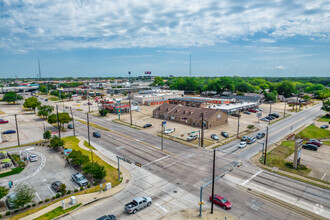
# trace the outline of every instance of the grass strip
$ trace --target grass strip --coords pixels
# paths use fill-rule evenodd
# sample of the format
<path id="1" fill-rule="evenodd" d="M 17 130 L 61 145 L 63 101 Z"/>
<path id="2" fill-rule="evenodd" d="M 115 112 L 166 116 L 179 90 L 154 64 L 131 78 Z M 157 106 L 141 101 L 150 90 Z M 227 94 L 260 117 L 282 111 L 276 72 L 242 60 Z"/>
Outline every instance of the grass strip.
<path id="1" fill-rule="evenodd" d="M 96 150 L 92 145 L 88 145 L 90 144 L 86 141 L 84 141 L 84 146 L 90 149 L 95 150 Z"/>
<path id="2" fill-rule="evenodd" d="M 60 205 L 58 208 L 57 208 L 37 218 L 34 219 L 36 220 L 48 220 L 53 219 L 64 214 L 69 212 L 77 208 L 83 204 L 81 203 L 78 204 L 64 210 L 63 209 Z"/>
<path id="3" fill-rule="evenodd" d="M 23 171 L 24 169 L 25 168 L 16 167 L 18 168 L 14 168 L 10 171 L 5 173 L 1 173 L 0 176 L 0 178 L 8 176 L 17 174 Z"/>
<path id="4" fill-rule="evenodd" d="M 276 120 L 270 123 L 271 124 L 273 124 L 277 122 L 290 116 L 292 115 L 290 114 L 286 115 L 286 116 Z"/>
<path id="5" fill-rule="evenodd" d="M 89 125 L 92 127 L 100 129 L 106 131 L 110 131 L 110 129 L 106 128 L 96 124 L 90 122 Z M 76 121 L 80 121 L 79 122 L 84 124 L 87 125 L 87 122 L 79 119 L 75 119 Z"/>
<path id="6" fill-rule="evenodd" d="M 330 130 L 324 129 L 322 129 L 312 124 L 313 125 L 310 125 L 304 129 L 295 136 L 298 138 L 307 138 L 314 139 L 329 138 L 330 136 Z"/>
<path id="7" fill-rule="evenodd" d="M 330 120 L 330 118 L 326 117 L 326 115 L 324 115 L 324 116 L 317 120 L 317 121 L 322 122 L 329 122 Z"/>
<path id="8" fill-rule="evenodd" d="M 58 101 L 60 99 L 58 98 L 52 97 L 48 99 L 51 101 Z"/>

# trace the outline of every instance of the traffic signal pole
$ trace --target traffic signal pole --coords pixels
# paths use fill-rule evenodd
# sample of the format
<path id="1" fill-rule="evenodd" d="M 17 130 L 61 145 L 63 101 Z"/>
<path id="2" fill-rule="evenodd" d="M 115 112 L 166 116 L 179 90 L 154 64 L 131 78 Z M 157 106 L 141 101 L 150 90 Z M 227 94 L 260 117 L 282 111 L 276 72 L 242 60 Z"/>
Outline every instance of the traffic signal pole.
<path id="1" fill-rule="evenodd" d="M 204 147 L 204 113 L 202 113 L 202 121 L 201 136 L 201 147 L 205 148 Z"/>

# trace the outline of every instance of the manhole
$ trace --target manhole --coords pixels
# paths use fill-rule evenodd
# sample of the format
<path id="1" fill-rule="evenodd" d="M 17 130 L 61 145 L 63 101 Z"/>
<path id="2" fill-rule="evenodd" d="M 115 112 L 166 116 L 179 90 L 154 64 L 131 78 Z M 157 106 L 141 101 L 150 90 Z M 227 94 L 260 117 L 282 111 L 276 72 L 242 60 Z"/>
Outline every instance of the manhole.
<path id="1" fill-rule="evenodd" d="M 177 183 L 178 186 L 180 183 Z"/>
<path id="2" fill-rule="evenodd" d="M 176 189 L 175 191 L 172 192 L 177 193 Z"/>

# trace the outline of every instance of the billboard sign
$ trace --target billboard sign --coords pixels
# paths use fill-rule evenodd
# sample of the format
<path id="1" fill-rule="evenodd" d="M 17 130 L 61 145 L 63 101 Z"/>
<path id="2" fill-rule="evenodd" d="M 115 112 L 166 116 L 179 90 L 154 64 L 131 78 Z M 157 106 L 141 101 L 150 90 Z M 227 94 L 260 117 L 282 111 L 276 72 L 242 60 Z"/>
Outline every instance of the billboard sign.
<path id="1" fill-rule="evenodd" d="M 152 71 L 145 71 L 145 74 L 149 74 L 150 76 L 151 72 Z"/>

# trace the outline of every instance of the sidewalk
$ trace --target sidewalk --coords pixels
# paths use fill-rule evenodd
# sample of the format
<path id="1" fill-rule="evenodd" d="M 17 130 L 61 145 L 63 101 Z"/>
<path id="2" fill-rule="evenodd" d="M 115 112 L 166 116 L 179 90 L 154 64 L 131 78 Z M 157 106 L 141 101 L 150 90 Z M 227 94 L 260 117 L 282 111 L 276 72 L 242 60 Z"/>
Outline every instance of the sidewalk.
<path id="1" fill-rule="evenodd" d="M 223 219 L 231 220 L 235 220 L 238 219 L 234 217 L 228 213 L 227 213 L 223 211 L 214 210 L 213 214 L 211 214 L 209 209 L 205 210 L 202 211 L 202 217 L 199 217 L 199 210 L 195 209 L 185 209 L 187 210 L 182 210 L 171 213 L 160 219 L 163 220 L 169 219 L 173 220 L 177 220 L 194 219 L 213 220 L 218 219 L 225 220 Z"/>
<path id="2" fill-rule="evenodd" d="M 120 167 L 121 175 L 123 179 L 121 183 L 115 187 L 110 189 L 110 190 L 98 192 L 87 194 L 77 195 L 76 198 L 77 204 L 82 203 L 82 205 L 78 208 L 72 211 L 75 211 L 82 208 L 92 202 L 112 196 L 118 193 L 124 189 L 130 184 L 127 180 L 131 180 L 131 176 L 128 170 L 121 166 Z M 25 220 L 27 220 L 34 219 L 46 213 L 51 211 L 60 206 L 62 206 L 62 201 L 64 201 L 66 205 L 66 208 L 70 208 L 70 197 L 63 200 L 60 200 L 57 202 L 37 212 L 22 218 L 20 219 Z M 109 159 L 99 152 L 100 151 L 95 150 L 92 152 L 94 153 L 107 163 L 114 167 L 117 167 L 117 163 Z M 84 146 L 84 141 L 86 140 L 81 137 L 77 137 L 80 141 L 78 146 L 85 150 L 90 150 Z"/>

